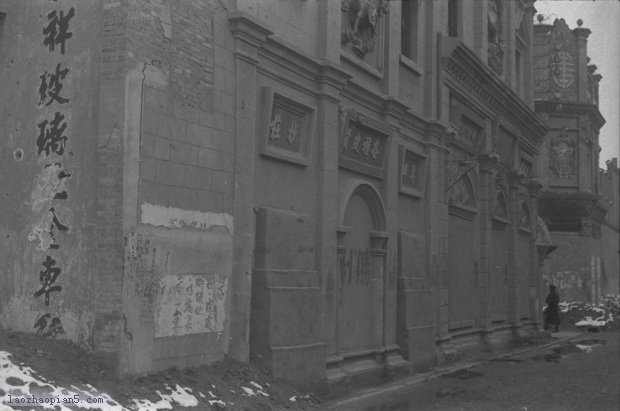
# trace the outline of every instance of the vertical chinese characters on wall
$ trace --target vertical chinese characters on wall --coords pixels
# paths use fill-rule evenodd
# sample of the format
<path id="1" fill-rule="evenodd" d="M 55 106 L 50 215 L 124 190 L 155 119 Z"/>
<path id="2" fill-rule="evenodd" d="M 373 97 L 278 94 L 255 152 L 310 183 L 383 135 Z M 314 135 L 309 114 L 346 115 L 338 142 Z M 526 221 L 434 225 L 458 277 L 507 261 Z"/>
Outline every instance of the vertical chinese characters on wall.
<path id="1" fill-rule="evenodd" d="M 62 210 L 69 196 L 64 183 L 72 176 L 62 165 L 69 139 L 67 135 L 69 127 L 67 110 L 71 99 L 65 85 L 72 71 L 63 63 L 68 41 L 74 35 L 70 30 L 70 24 L 76 10 L 72 7 L 66 12 L 62 10 L 51 10 L 44 18 L 42 46 L 54 57 L 60 60 L 38 76 L 38 108 L 40 115 L 36 125 L 36 136 L 35 141 L 39 163 L 44 165 L 39 177 L 33 198 L 33 207 L 35 211 L 41 213 L 45 207 L 40 223 L 36 225 L 29 237 L 30 241 L 36 237 L 40 240 L 38 249 L 45 252 L 38 276 L 40 287 L 32 293 L 35 299 L 42 299 L 47 310 L 54 294 L 62 291 L 63 287 L 59 284 L 62 271 L 61 263 L 58 254 L 62 246 L 58 233 L 70 231 L 69 224 L 61 220 Z M 39 334 L 54 336 L 64 332 L 60 319 L 46 312 L 37 319 L 34 326 Z"/>

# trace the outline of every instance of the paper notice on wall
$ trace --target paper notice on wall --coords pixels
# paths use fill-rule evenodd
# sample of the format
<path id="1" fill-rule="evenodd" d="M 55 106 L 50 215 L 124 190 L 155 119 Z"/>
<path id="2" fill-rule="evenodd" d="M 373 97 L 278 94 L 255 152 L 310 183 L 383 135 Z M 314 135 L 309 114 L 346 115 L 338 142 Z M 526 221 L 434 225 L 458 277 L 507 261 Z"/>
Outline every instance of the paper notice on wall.
<path id="1" fill-rule="evenodd" d="M 162 277 L 161 286 L 155 309 L 155 337 L 180 336 L 190 334 L 210 332 L 222 332 L 225 318 L 225 299 L 227 292 L 227 278 L 223 276 L 214 274 L 192 273 Z"/>

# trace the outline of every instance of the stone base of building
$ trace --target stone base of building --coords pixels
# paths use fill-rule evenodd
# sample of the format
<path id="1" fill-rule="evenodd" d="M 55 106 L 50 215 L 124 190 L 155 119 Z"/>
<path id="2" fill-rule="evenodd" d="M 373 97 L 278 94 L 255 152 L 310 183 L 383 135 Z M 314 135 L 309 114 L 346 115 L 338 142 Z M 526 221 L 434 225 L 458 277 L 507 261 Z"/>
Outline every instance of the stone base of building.
<path id="1" fill-rule="evenodd" d="M 509 324 L 502 324 L 489 329 L 484 332 L 482 336 L 484 343 L 485 351 L 489 352 L 493 352 L 499 349 L 508 345 L 513 339 L 513 326 Z"/>
<path id="2" fill-rule="evenodd" d="M 505 347 L 517 339 L 528 338 L 539 334 L 540 324 L 535 321 L 521 323 L 517 325 L 506 324 L 493 327 L 486 330 L 477 328 L 473 328 L 451 332 L 448 336 L 437 340 L 437 361 L 438 365 L 448 364 L 454 362 L 473 356 L 482 352 L 492 352 Z"/>
<path id="3" fill-rule="evenodd" d="M 405 376 L 411 374 L 411 364 L 402 357 L 398 352 L 398 347 L 390 347 L 386 352 L 370 352 L 348 357 L 344 356 L 335 356 L 328 359 L 327 364 L 327 383 L 332 386 L 337 385 L 359 385 L 376 384 L 378 381 L 391 379 Z"/>

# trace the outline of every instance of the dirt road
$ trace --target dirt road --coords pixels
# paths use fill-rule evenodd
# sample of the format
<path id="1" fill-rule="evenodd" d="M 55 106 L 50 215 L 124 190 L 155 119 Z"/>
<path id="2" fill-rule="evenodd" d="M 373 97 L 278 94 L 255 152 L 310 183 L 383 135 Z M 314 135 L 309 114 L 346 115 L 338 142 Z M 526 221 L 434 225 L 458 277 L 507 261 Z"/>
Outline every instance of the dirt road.
<path id="1" fill-rule="evenodd" d="M 463 370 L 407 388 L 404 392 L 394 393 L 348 406 L 344 409 L 372 411 L 452 410 L 499 411 L 567 411 L 571 410 L 588 411 L 620 410 L 620 333 L 616 331 L 586 333 L 576 338 L 552 347 L 532 351 L 516 356 L 488 361 L 469 369 Z"/>

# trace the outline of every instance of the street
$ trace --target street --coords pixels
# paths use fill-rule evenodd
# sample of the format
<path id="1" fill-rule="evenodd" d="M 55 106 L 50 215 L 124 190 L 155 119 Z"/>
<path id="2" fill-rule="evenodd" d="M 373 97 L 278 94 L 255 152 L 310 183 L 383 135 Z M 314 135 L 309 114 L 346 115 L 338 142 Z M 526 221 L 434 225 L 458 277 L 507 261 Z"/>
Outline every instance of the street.
<path id="1" fill-rule="evenodd" d="M 515 356 L 492 359 L 472 368 L 460 370 L 407 388 L 398 393 L 391 393 L 340 408 L 346 410 L 384 411 L 439 410 L 477 410 L 551 411 L 584 410 L 592 411 L 618 410 L 620 406 L 620 334 L 616 331 L 585 333 L 577 337 L 546 348 L 533 350 Z"/>

